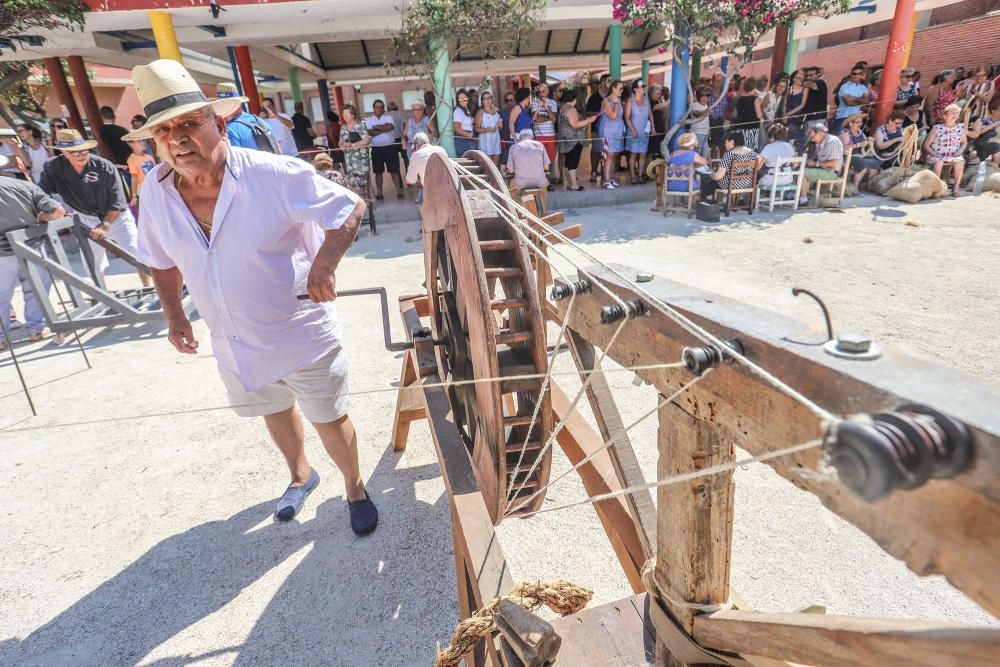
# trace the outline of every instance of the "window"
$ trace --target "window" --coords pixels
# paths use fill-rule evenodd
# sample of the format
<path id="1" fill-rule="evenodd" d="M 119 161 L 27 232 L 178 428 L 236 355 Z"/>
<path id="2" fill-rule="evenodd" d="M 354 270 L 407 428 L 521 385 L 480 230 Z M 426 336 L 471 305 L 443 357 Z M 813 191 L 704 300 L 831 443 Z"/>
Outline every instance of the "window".
<path id="1" fill-rule="evenodd" d="M 318 96 L 310 98 L 310 105 L 311 119 L 315 121 L 325 121 L 325 117 L 323 113 L 321 100 Z"/>
<path id="2" fill-rule="evenodd" d="M 402 91 L 402 110 L 410 109 L 413 102 L 424 102 L 424 89 L 412 89 Z"/>
<path id="3" fill-rule="evenodd" d="M 364 93 L 362 96 L 362 113 L 369 113 L 373 112 L 373 105 L 375 101 L 380 100 L 384 103 L 386 99 L 386 96 L 384 92 L 374 92 L 370 93 Z"/>

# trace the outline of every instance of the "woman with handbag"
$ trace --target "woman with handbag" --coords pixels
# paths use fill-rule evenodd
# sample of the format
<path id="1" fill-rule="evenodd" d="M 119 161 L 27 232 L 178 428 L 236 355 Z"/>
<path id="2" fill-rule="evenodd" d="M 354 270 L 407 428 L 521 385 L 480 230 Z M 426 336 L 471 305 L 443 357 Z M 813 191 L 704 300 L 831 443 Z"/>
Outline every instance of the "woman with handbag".
<path id="1" fill-rule="evenodd" d="M 364 188 L 366 195 L 370 182 L 371 161 L 369 149 L 370 139 L 365 124 L 358 121 L 356 108 L 349 104 L 344 106 L 341 113 L 343 121 L 340 130 L 340 146 L 343 150 L 348 182 L 353 188 Z"/>

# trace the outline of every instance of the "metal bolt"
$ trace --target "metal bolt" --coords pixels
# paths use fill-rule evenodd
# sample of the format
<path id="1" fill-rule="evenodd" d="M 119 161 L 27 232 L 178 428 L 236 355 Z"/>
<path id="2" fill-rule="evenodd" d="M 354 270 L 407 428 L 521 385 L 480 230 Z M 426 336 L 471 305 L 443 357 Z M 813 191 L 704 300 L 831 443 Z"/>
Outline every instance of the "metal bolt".
<path id="1" fill-rule="evenodd" d="M 870 350 L 872 343 L 871 337 L 866 334 L 854 333 L 845 333 L 837 335 L 837 348 L 842 351 L 853 353 L 865 353 Z"/>
<path id="2" fill-rule="evenodd" d="M 648 272 L 638 272 L 636 275 L 636 282 L 640 283 L 649 282 L 653 280 L 653 274 Z"/>

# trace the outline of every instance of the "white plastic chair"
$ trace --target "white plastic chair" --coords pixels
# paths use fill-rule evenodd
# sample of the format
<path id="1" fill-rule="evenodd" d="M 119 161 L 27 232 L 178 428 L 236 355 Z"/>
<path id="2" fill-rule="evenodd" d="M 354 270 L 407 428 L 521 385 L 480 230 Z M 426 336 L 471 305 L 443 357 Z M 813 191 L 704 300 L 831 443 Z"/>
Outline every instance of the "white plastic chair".
<path id="1" fill-rule="evenodd" d="M 762 208 L 766 203 L 769 212 L 773 212 L 775 206 L 784 206 L 791 205 L 794 211 L 799 208 L 799 201 L 804 181 L 805 157 L 798 157 L 781 157 L 777 158 L 771 183 L 766 185 L 758 185 L 761 195 L 758 199 L 757 204 L 758 208 Z M 792 182 L 784 185 L 778 185 L 779 176 L 792 176 Z M 789 200 L 784 197 L 788 192 L 793 192 L 794 196 Z"/>

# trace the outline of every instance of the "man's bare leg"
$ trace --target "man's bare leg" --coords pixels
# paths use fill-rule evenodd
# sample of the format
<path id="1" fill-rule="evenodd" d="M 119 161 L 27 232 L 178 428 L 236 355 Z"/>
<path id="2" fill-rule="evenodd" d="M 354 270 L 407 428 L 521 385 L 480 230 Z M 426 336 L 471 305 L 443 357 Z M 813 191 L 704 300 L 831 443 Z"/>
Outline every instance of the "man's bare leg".
<path id="1" fill-rule="evenodd" d="M 152 281 L 151 276 L 144 272 L 145 271 L 138 270 L 137 273 L 140 279 L 141 285 L 144 287 L 148 287 L 152 285 Z"/>
<path id="2" fill-rule="evenodd" d="M 323 423 L 312 422 L 314 427 L 319 435 L 327 452 L 337 465 L 344 477 L 347 499 L 351 501 L 361 500 L 365 498 L 365 489 L 360 472 L 358 458 L 356 431 L 348 415 L 333 422 Z"/>
<path id="3" fill-rule="evenodd" d="M 271 437 L 284 457 L 291 473 L 292 481 L 292 486 L 304 486 L 310 478 L 311 470 L 304 449 L 304 433 L 301 419 L 298 411 L 294 406 L 284 411 L 265 416 L 264 419 Z"/>

